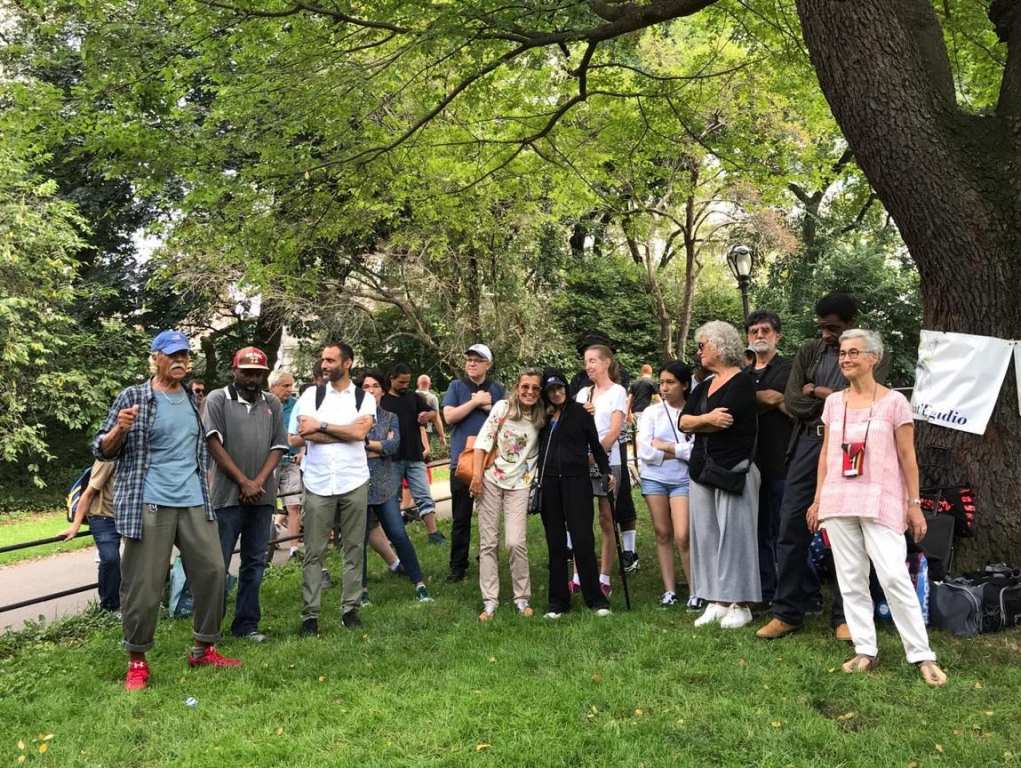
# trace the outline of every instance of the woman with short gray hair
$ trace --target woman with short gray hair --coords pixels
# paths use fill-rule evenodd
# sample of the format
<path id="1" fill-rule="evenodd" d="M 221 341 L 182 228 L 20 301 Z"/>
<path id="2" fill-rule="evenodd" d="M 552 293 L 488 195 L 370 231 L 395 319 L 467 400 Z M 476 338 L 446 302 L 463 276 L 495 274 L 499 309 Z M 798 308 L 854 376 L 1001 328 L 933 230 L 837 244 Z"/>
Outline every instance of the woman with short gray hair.
<path id="1" fill-rule="evenodd" d="M 696 627 L 718 622 L 725 628 L 739 628 L 751 623 L 752 617 L 748 603 L 762 600 L 758 566 L 757 522 L 760 475 L 753 462 L 757 429 L 756 391 L 753 378 L 739 374 L 744 348 L 738 330 L 726 323 L 715 320 L 699 328 L 695 334 L 702 364 L 712 373 L 687 400 L 679 420 L 679 429 L 697 435 L 689 462 L 690 478 L 690 544 L 692 577 L 691 592 L 710 602 L 705 611 L 695 622 Z"/>

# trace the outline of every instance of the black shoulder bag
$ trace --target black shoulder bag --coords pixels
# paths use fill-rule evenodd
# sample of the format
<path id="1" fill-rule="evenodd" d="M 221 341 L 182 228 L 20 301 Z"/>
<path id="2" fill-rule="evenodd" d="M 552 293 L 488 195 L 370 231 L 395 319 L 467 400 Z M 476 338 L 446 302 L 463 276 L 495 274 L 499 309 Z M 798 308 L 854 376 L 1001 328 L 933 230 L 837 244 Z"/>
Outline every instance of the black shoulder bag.
<path id="1" fill-rule="evenodd" d="M 750 458 L 739 462 L 733 469 L 726 469 L 713 460 L 708 451 L 709 434 L 706 434 L 703 444 L 703 455 L 704 463 L 698 477 L 693 477 L 694 481 L 737 495 L 743 495 L 745 480 L 750 470 L 756 452 L 757 442 L 757 427 L 756 434 L 752 447 Z M 708 410 L 708 386 L 705 385 L 700 404 L 700 408 L 703 416 Z"/>
<path id="2" fill-rule="evenodd" d="M 542 510 L 542 484 L 545 471 L 545 467 L 548 460 L 549 449 L 556 426 L 550 428 L 550 434 L 548 439 L 543 461 L 541 466 L 537 466 L 536 476 L 532 481 L 529 488 L 529 493 L 527 505 L 527 514 L 532 515 L 541 514 Z"/>

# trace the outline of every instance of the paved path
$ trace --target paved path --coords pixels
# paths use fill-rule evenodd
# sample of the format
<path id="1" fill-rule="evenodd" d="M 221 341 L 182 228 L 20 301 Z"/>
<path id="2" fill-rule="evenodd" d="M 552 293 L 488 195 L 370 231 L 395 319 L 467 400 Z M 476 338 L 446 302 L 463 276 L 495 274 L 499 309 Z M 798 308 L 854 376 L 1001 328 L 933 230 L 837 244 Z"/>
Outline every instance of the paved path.
<path id="1" fill-rule="evenodd" d="M 0 604 L 8 604 L 97 582 L 97 566 L 95 562 L 95 548 L 91 546 L 79 550 L 0 567 Z M 48 621 L 82 611 L 97 597 L 93 590 L 0 614 L 0 633 L 23 627 L 25 622 L 38 620 L 41 616 Z M 431 485 L 434 498 L 443 499 L 449 496 L 449 482 L 438 482 Z M 437 519 L 450 519 L 450 501 L 437 501 Z M 287 549 L 276 552 L 274 562 L 282 562 L 286 559 Z"/>

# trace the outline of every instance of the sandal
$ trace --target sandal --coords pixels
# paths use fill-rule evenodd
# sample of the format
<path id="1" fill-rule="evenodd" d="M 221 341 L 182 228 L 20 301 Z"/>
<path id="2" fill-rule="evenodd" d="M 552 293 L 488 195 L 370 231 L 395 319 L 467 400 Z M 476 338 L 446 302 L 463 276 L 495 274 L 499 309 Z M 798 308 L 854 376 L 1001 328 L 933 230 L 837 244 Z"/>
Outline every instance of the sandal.
<path id="1" fill-rule="evenodd" d="M 494 613 L 484 610 L 479 614 L 478 619 L 481 622 L 486 622 L 492 620 L 494 617 Z"/>
<path id="2" fill-rule="evenodd" d="M 926 683 L 931 686 L 938 687 L 946 684 L 948 679 L 946 674 L 933 660 L 927 660 L 916 663 Z"/>
<path id="3" fill-rule="evenodd" d="M 857 654 L 841 666 L 842 671 L 847 674 L 870 672 L 878 666 L 878 656 L 870 656 L 863 654 Z"/>

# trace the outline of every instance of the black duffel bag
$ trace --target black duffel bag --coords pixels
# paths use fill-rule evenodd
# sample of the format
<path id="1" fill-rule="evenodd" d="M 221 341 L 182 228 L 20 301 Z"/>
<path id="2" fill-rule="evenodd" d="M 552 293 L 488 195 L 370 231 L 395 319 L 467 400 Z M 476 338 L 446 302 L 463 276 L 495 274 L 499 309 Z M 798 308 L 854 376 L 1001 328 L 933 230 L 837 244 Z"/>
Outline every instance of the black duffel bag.
<path id="1" fill-rule="evenodd" d="M 932 584 L 930 598 L 930 624 L 960 636 L 972 636 L 979 633 L 995 632 L 1021 625 L 1021 572 L 1002 564 L 988 565 L 983 570 L 969 573 L 957 578 Z"/>

